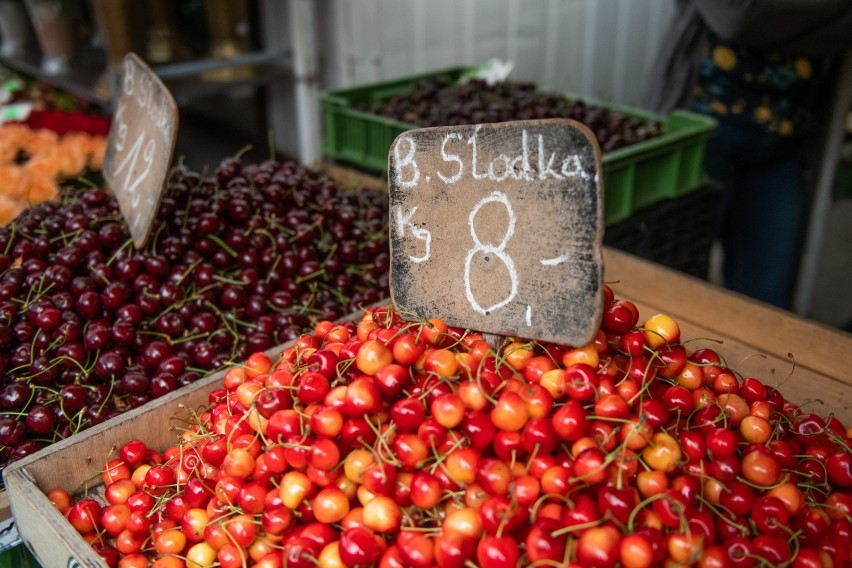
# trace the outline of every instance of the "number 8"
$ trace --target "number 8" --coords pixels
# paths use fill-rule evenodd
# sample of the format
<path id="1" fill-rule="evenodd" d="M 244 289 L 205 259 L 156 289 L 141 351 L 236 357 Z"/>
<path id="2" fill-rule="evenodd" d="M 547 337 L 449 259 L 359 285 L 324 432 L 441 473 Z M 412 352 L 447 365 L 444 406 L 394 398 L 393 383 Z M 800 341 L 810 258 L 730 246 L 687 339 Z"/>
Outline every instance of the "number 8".
<path id="1" fill-rule="evenodd" d="M 496 191 L 479 201 L 472 210 L 469 216 L 469 224 L 471 235 L 475 244 L 468 252 L 465 262 L 464 279 L 467 298 L 473 309 L 478 313 L 485 315 L 508 304 L 516 296 L 518 285 L 518 276 L 512 259 L 505 251 L 506 246 L 513 235 L 516 221 L 513 210 L 506 194 Z M 471 263 L 474 256 L 480 252 L 487 254 L 492 254 L 501 260 L 508 270 L 511 281 L 511 291 L 507 297 L 487 308 L 483 308 L 474 297 L 471 287 L 470 276 Z M 477 213 L 486 203 L 501 203 L 505 206 L 508 214 L 508 224 L 506 232 L 501 242 L 496 247 L 490 244 L 483 244 L 478 237 L 474 224 Z"/>

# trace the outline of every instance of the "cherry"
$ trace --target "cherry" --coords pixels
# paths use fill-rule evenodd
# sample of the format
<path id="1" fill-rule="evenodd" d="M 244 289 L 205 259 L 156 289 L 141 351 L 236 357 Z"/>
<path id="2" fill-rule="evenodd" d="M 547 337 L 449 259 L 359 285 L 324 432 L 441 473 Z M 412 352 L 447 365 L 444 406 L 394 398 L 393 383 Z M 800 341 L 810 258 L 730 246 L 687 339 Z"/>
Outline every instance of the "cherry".
<path id="1" fill-rule="evenodd" d="M 106 320 L 99 319 L 91 322 L 84 333 L 83 342 L 85 348 L 90 351 L 93 351 L 106 348 L 111 344 L 112 336 L 112 331 L 111 327 Z"/>
<path id="2" fill-rule="evenodd" d="M 57 307 L 49 305 L 32 305 L 27 312 L 27 316 L 31 323 L 40 329 L 47 330 L 51 330 L 57 327 L 61 320 L 62 313 Z"/>
<path id="3" fill-rule="evenodd" d="M 50 432 L 54 429 L 56 422 L 53 412 L 46 406 L 40 404 L 36 404 L 31 407 L 27 413 L 25 422 L 27 429 L 31 432 L 38 434 L 45 434 Z"/>
<path id="4" fill-rule="evenodd" d="M 614 566 L 619 554 L 619 532 L 614 526 L 604 525 L 600 527 L 594 527 L 582 533 L 577 544 L 577 560 L 581 565 L 598 567 L 609 566 Z"/>
<path id="5" fill-rule="evenodd" d="M 425 420 L 426 413 L 422 402 L 418 400 L 410 398 L 402 398 L 394 403 L 390 410 L 390 418 L 401 432 L 410 432 L 416 430 L 419 425 Z"/>
<path id="6" fill-rule="evenodd" d="M 147 449 L 145 443 L 140 440 L 132 440 L 122 445 L 119 451 L 119 455 L 122 461 L 130 468 L 135 468 L 141 465 L 146 455 Z"/>
<path id="7" fill-rule="evenodd" d="M 671 386 L 663 393 L 663 401 L 666 406 L 666 410 L 670 412 L 678 412 L 682 415 L 690 415 L 695 408 L 695 403 L 691 394 L 686 388 L 679 386 Z"/>
<path id="8" fill-rule="evenodd" d="M 706 433 L 707 448 L 714 457 L 725 457 L 734 455 L 737 450 L 737 444 L 738 440 L 736 434 L 731 430 L 723 428 L 712 428 Z"/>
<path id="9" fill-rule="evenodd" d="M 516 566 L 520 557 L 520 551 L 517 542 L 509 537 L 486 536 L 477 544 L 477 560 L 480 566 L 490 566 L 494 565 L 511 566 Z"/>
<path id="10" fill-rule="evenodd" d="M 26 434 L 26 427 L 24 423 L 7 417 L 0 418 L 0 444 L 10 447 L 15 446 L 22 442 Z"/>
<path id="11" fill-rule="evenodd" d="M 743 537 L 733 537 L 726 540 L 722 545 L 724 549 L 731 566 L 738 568 L 750 568 L 756 565 L 757 562 L 751 542 Z"/>
<path id="12" fill-rule="evenodd" d="M 588 423 L 585 410 L 581 407 L 580 403 L 574 400 L 568 400 L 562 407 L 557 410 L 552 419 L 555 432 L 563 441 L 574 441 L 578 440 L 585 435 Z"/>
<path id="13" fill-rule="evenodd" d="M 716 458 L 709 462 L 711 472 L 714 477 L 723 482 L 731 482 L 735 480 L 741 469 L 741 463 L 737 456 L 730 455 Z"/>
<path id="14" fill-rule="evenodd" d="M 733 481 L 724 487 L 720 495 L 720 504 L 736 516 L 742 516 L 751 511 L 754 503 L 754 491 L 747 485 L 737 481 Z"/>
<path id="15" fill-rule="evenodd" d="M 493 423 L 487 415 L 480 411 L 466 414 L 461 426 L 461 428 L 470 441 L 472 447 L 482 450 L 490 446 L 496 437 L 497 431 Z"/>
<path id="16" fill-rule="evenodd" d="M 123 374 L 125 369 L 124 357 L 116 351 L 112 350 L 103 353 L 98 357 L 94 371 L 97 376 L 103 379 L 107 379 L 114 378 Z"/>
<path id="17" fill-rule="evenodd" d="M 789 514 L 784 503 L 779 498 L 769 495 L 765 495 L 756 499 L 753 504 L 752 517 L 756 527 L 761 533 L 771 535 L 780 536 L 785 534 L 789 534 L 790 527 Z"/>
<path id="18" fill-rule="evenodd" d="M 355 527 L 344 530 L 341 534 L 339 541 L 339 549 L 340 557 L 344 564 L 349 566 L 364 565 L 370 565 L 378 558 L 380 551 L 371 533 L 364 528 L 360 527 Z"/>
<path id="19" fill-rule="evenodd" d="M 85 407 L 87 400 L 87 395 L 86 391 L 82 386 L 73 384 L 64 386 L 60 389 L 61 405 L 63 413 L 67 416 L 72 416 Z"/>
<path id="20" fill-rule="evenodd" d="M 832 535 L 829 535 L 820 540 L 818 546 L 822 553 L 827 554 L 833 562 L 835 566 L 841 566 L 848 561 L 850 547 L 848 541 L 844 541 L 839 538 Z"/>
<path id="21" fill-rule="evenodd" d="M 36 440 L 26 440 L 16 445 L 9 459 L 12 461 L 22 459 L 39 451 L 45 446 L 44 442 Z"/>
<path id="22" fill-rule="evenodd" d="M 852 455 L 847 451 L 836 453 L 831 455 L 826 459 L 825 466 L 828 476 L 832 483 L 842 488 L 848 489 L 852 488 Z"/>
<path id="23" fill-rule="evenodd" d="M 5 410 L 19 410 L 23 408 L 30 396 L 30 389 L 26 383 L 19 382 L 8 384 L 0 391 L 0 407 Z"/>
<path id="24" fill-rule="evenodd" d="M 598 492 L 598 502 L 601 512 L 605 515 L 609 515 L 623 524 L 626 524 L 638 503 L 638 496 L 636 490 L 629 488 L 618 489 L 613 487 L 604 486 Z"/>

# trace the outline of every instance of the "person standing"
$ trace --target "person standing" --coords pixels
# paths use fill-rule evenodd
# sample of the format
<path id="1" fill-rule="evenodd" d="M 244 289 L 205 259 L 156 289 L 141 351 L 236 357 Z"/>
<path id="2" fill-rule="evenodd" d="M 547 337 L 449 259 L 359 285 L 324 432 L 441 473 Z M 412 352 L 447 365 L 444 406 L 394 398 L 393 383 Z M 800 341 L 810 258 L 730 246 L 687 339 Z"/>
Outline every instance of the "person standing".
<path id="1" fill-rule="evenodd" d="M 806 206 L 804 172 L 832 85 L 833 57 L 852 47 L 852 0 L 676 0 L 675 15 L 653 71 L 647 107 L 663 114 L 682 107 L 715 118 L 718 127 L 707 143 L 704 164 L 707 174 L 722 187 L 722 217 L 718 236 L 724 252 L 723 276 L 725 287 L 786 309 L 790 305 L 801 246 Z"/>

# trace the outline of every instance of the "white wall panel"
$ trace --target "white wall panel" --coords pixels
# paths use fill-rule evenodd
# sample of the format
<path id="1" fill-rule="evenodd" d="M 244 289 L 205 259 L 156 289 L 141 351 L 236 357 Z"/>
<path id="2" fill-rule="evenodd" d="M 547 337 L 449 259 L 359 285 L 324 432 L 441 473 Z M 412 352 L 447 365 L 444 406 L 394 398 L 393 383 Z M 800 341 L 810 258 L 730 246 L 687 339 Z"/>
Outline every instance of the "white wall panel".
<path id="1" fill-rule="evenodd" d="M 506 58 L 513 60 L 516 66 L 512 76 L 522 80 L 529 80 L 541 84 L 545 65 L 545 56 L 548 44 L 548 18 L 549 2 L 541 1 L 530 2 L 521 0 L 510 0 L 510 25 L 513 21 L 515 26 L 510 26 L 510 33 L 515 37 Z"/>
<path id="2" fill-rule="evenodd" d="M 475 0 L 474 5 L 472 26 L 473 50 L 473 58 L 472 63 L 485 62 L 494 57 L 506 59 L 508 55 L 508 51 L 510 35 L 508 26 L 509 22 L 508 14 L 509 0 Z"/>
<path id="3" fill-rule="evenodd" d="M 376 15 L 378 24 L 372 31 L 373 35 L 377 36 L 380 52 L 377 71 L 381 79 L 391 78 L 411 74 L 417 54 L 423 47 L 422 43 L 415 41 L 419 24 L 415 22 L 415 4 L 421 4 L 419 11 L 423 10 L 423 2 L 407 1 L 388 2 L 383 0 L 379 5 L 379 11 Z"/>
<path id="4" fill-rule="evenodd" d="M 614 56 L 611 77 L 612 85 L 611 98 L 617 97 L 620 102 L 632 105 L 640 105 L 644 93 L 636 86 L 644 86 L 647 73 L 647 58 L 653 58 L 658 46 L 658 34 L 650 38 L 647 32 L 649 21 L 654 20 L 647 8 L 648 2 L 637 2 L 633 0 L 620 0 L 617 23 Z M 659 33 L 665 33 L 661 29 Z"/>
<path id="5" fill-rule="evenodd" d="M 546 88 L 581 93 L 583 92 L 583 64 L 585 54 L 586 35 L 592 35 L 587 25 L 587 12 L 593 11 L 586 0 L 554 0 L 548 3 L 554 6 L 553 10 L 557 27 L 553 29 L 552 23 L 548 21 L 547 32 L 555 37 L 548 37 L 547 43 L 555 46 L 555 54 L 547 59 L 547 67 L 542 70 L 544 78 L 541 85 Z M 589 52 L 590 65 L 594 60 L 593 53 Z M 554 61 L 552 69 L 550 60 Z"/>
<path id="6" fill-rule="evenodd" d="M 459 0 L 433 0 L 429 2 L 416 2 L 419 8 L 418 14 L 422 17 L 415 26 L 415 34 L 421 34 L 423 38 L 421 52 L 416 54 L 414 72 L 456 66 L 464 63 L 464 24 L 463 17 L 464 9 Z"/>
<path id="7" fill-rule="evenodd" d="M 345 39 L 350 43 L 346 48 L 352 60 L 356 83 L 366 83 L 381 80 L 383 77 L 380 71 L 385 53 L 384 47 L 381 43 L 381 28 L 383 24 L 379 16 L 384 2 L 380 0 L 357 0 L 337 3 L 344 9 L 345 19 L 350 27 L 350 32 Z"/>
<path id="8" fill-rule="evenodd" d="M 648 71 L 672 12 L 671 0 L 319 0 L 319 10 L 323 89 L 337 88 L 393 78 L 452 66 L 482 64 L 493 58 L 512 59 L 516 64 L 512 78 L 535 81 L 543 88 L 573 92 L 610 101 L 638 105 L 646 85 Z"/>

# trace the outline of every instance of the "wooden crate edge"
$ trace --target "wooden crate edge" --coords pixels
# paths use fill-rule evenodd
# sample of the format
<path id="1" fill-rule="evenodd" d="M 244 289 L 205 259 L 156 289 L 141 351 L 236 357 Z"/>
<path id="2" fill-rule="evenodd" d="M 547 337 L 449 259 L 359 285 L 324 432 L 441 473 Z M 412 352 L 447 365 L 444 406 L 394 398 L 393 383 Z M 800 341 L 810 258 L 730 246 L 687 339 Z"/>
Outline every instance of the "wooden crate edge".
<path id="1" fill-rule="evenodd" d="M 13 488 L 12 494 L 20 496 L 10 500 L 11 509 L 20 536 L 26 546 L 42 566 L 74 566 L 74 560 L 78 566 L 107 566 L 54 506 L 40 489 L 26 468 L 17 468 L 3 477 L 8 488 Z M 32 539 L 35 534 L 39 536 L 39 545 L 35 547 Z"/>

